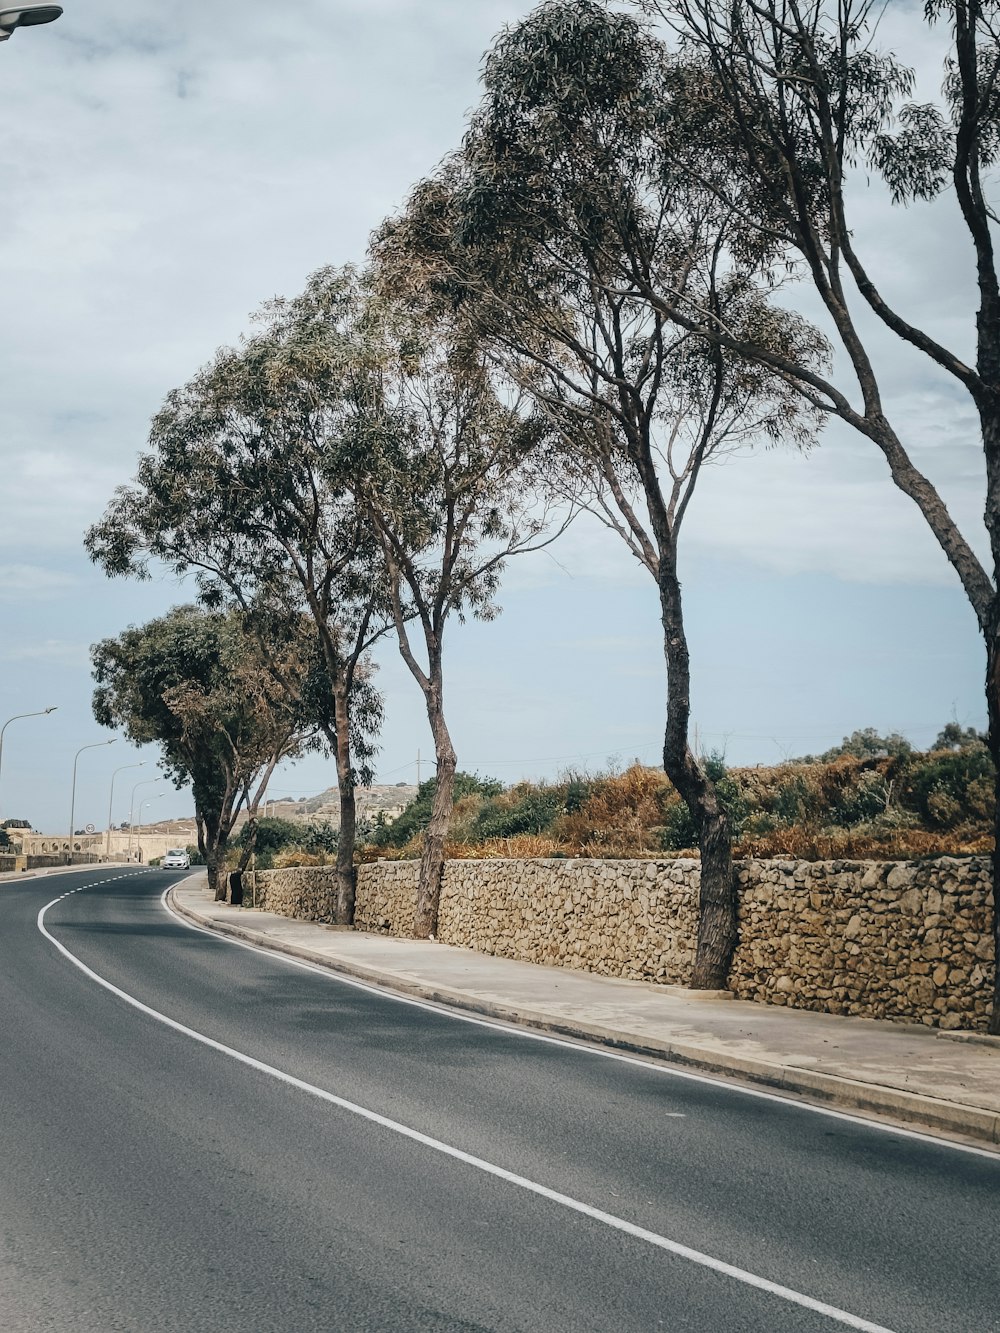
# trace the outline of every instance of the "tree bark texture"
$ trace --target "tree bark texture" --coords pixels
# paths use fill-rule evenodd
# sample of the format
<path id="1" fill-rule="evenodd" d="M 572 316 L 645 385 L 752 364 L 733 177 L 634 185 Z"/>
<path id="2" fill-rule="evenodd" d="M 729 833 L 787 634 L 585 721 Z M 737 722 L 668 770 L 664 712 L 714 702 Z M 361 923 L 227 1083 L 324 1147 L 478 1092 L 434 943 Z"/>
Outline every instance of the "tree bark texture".
<path id="1" fill-rule="evenodd" d="M 350 709 L 347 685 L 338 685 L 334 691 L 336 738 L 335 756 L 338 779 L 340 816 L 340 831 L 337 847 L 336 870 L 337 893 L 335 911 L 335 923 L 341 925 L 353 925 L 356 895 L 356 870 L 354 864 L 357 819 L 354 774 L 350 738 Z"/>
<path id="2" fill-rule="evenodd" d="M 710 778 L 702 769 L 688 743 L 690 704 L 690 671 L 689 652 L 683 624 L 681 589 L 674 565 L 666 555 L 661 555 L 658 579 L 668 681 L 668 699 L 663 758 L 665 772 L 685 802 L 698 831 L 701 859 L 696 953 L 690 984 L 693 989 L 725 989 L 738 936 L 736 883 L 732 865 L 730 824 Z"/>
<path id="3" fill-rule="evenodd" d="M 226 888 L 224 875 L 220 873 L 224 864 L 225 852 L 225 845 L 210 839 L 206 849 L 206 859 L 209 887 L 213 894 L 215 901 L 224 901 Z"/>
<path id="4" fill-rule="evenodd" d="M 441 678 L 432 682 L 427 695 L 427 713 L 434 741 L 437 768 L 435 792 L 430 822 L 426 832 L 419 873 L 417 901 L 414 920 L 414 938 L 426 939 L 436 935 L 444 864 L 444 845 L 452 812 L 457 759 L 445 721 L 441 700 Z"/>
<path id="5" fill-rule="evenodd" d="M 994 974 L 991 1010 L 987 1032 L 991 1035 L 1000 1036 L 1000 900 L 1000 808 L 1000 636 L 994 634 L 987 643 L 986 692 L 989 718 L 988 729 L 988 746 L 994 766 L 994 848 L 991 859 L 993 895 L 992 932 L 994 948 Z"/>
<path id="6" fill-rule="evenodd" d="M 988 720 L 987 744 L 994 766 L 994 848 L 992 856 L 994 979 L 992 1002 L 988 1033 L 1000 1037 L 1000 596 L 994 596 L 984 629 L 987 662 L 986 677 L 986 696 Z M 986 524 L 990 537 L 994 565 L 994 581 L 1000 585 L 1000 393 L 983 394 L 978 405 L 987 467 Z M 1000 346 L 987 352 L 981 345 L 980 364 L 986 359 L 989 371 L 999 378 L 997 362 L 1000 357 Z M 993 333 L 1000 341 L 1000 317 L 993 322 Z M 983 336 L 981 313 L 980 320 L 980 341 Z"/>

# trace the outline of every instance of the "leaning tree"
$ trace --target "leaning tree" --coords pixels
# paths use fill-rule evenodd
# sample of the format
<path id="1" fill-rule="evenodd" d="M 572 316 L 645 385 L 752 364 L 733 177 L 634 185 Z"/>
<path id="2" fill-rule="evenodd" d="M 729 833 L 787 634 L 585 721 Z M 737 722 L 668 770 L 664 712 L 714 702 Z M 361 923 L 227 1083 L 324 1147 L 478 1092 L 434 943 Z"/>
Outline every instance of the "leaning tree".
<path id="1" fill-rule="evenodd" d="M 276 682 L 293 698 L 302 681 L 284 671 L 275 651 L 303 613 L 313 621 L 330 697 L 318 713 L 336 764 L 340 804 L 336 920 L 347 925 L 353 920 L 355 889 L 356 786 L 369 783 L 382 709 L 369 650 L 393 623 L 379 544 L 338 470 L 348 395 L 353 396 L 357 368 L 354 323 L 362 293 L 356 272 L 324 270 L 311 281 L 309 300 L 273 301 L 260 312 L 258 332 L 235 348 L 224 348 L 184 386 L 172 392 L 152 423 L 149 452 L 142 455 L 135 483 L 117 491 L 103 519 L 86 536 L 87 549 L 109 574 L 148 578 L 152 561 L 179 575 L 194 573 L 204 604 L 238 608 Z"/>
<path id="2" fill-rule="evenodd" d="M 681 588 L 679 548 L 682 525 L 703 469 L 725 453 L 760 438 L 804 444 L 817 418 L 778 376 L 676 328 L 627 275 L 631 271 L 673 273 L 735 330 L 764 329 L 770 343 L 813 364 L 822 364 L 824 341 L 803 321 L 760 300 L 750 273 L 737 280 L 725 271 L 724 257 L 739 238 L 739 224 L 708 192 L 695 188 L 664 151 L 663 85 L 670 72 L 669 54 L 632 18 L 586 0 L 551 0 L 501 36 L 485 61 L 485 94 L 458 153 L 414 191 L 405 214 L 382 228 L 375 245 L 395 289 L 416 281 L 458 309 L 505 372 L 529 392 L 550 429 L 551 442 L 537 468 L 538 480 L 551 492 L 586 506 L 622 538 L 658 586 L 667 680 L 663 767 L 691 813 L 702 853 L 697 942 L 691 985 L 704 988 L 724 987 L 737 937 L 737 906 L 729 820 L 710 776 L 689 743 L 691 671 Z"/>
<path id="3" fill-rule="evenodd" d="M 464 323 L 450 317 L 426 291 L 419 295 L 412 284 L 406 304 L 385 295 L 392 282 L 382 273 L 363 314 L 354 436 L 344 462 L 357 504 L 381 545 L 400 653 L 422 694 L 435 749 L 436 775 L 433 805 L 420 864 L 414 933 L 420 939 L 436 933 L 447 829 L 452 812 L 457 758 L 446 716 L 444 646 L 449 623 L 469 616 L 490 621 L 500 612 L 496 597 L 505 563 L 513 555 L 540 549 L 556 539 L 573 517 L 572 509 L 555 517 L 532 486 L 534 459 L 547 432 L 524 398 L 499 372 Z"/>
<path id="4" fill-rule="evenodd" d="M 943 94 L 937 103 L 912 102 L 913 72 L 875 45 L 880 5 L 864 0 L 638 0 L 638 7 L 666 22 L 678 60 L 662 95 L 676 113 L 670 148 L 679 166 L 743 223 L 741 247 L 731 256 L 734 270 L 748 262 L 801 277 L 825 311 L 835 346 L 850 383 L 781 350 L 753 331 L 730 329 L 681 276 L 630 269 L 628 276 L 672 323 L 779 376 L 818 411 L 847 423 L 882 453 L 892 482 L 916 505 L 961 583 L 985 641 L 988 742 L 997 775 L 994 865 L 994 950 L 1000 959 L 1000 358 L 1000 279 L 996 259 L 997 218 L 993 169 L 1000 158 L 1000 4 L 995 0 L 926 0 L 925 18 L 942 24 Z M 947 195 L 955 205 L 956 245 L 963 238 L 978 287 L 966 326 L 972 357 L 911 320 L 900 300 L 887 294 L 864 254 L 856 223 L 867 184 L 865 169 L 882 174 L 897 205 Z M 912 442 L 901 437 L 887 406 L 872 317 L 918 352 L 969 396 L 978 418 L 986 478 L 985 528 L 990 552 L 988 569 L 976 554 L 976 537 L 959 529 L 938 489 L 914 462 Z M 997 968 L 990 1032 L 1000 1035 L 1000 972 Z"/>

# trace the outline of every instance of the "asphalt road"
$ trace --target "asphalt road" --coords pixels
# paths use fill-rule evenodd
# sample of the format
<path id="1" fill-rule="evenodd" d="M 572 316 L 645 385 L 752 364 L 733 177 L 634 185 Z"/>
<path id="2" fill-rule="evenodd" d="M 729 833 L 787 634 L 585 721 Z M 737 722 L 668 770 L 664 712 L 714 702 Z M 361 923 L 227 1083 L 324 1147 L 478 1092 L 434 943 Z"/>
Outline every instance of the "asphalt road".
<path id="1" fill-rule="evenodd" d="M 177 873 L 96 868 L 0 886 L 0 1328 L 5 1333 L 139 1333 L 240 1330 L 506 1331 L 772 1333 L 884 1328 L 899 1333 L 983 1333 L 1000 1328 L 1000 1158 L 920 1139 L 564 1043 L 543 1041 L 392 998 L 191 929 L 167 913 L 159 897 Z"/>

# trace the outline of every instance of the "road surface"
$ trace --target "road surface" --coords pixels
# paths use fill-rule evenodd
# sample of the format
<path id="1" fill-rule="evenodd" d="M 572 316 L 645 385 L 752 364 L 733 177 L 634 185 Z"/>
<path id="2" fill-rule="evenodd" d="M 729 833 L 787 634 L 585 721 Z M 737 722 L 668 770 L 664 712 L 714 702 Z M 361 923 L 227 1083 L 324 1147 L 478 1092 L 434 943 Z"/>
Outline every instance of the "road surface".
<path id="1" fill-rule="evenodd" d="M 1000 1328 L 1000 1158 L 818 1111 L 646 1062 L 527 1034 L 408 1002 L 191 928 L 169 913 L 160 898 L 175 872 L 96 867 L 0 886 L 0 1328 L 6 1333 L 158 1333 L 287 1330 L 449 1331 L 825 1333 L 844 1328 L 912 1333 L 987 1333 Z"/>

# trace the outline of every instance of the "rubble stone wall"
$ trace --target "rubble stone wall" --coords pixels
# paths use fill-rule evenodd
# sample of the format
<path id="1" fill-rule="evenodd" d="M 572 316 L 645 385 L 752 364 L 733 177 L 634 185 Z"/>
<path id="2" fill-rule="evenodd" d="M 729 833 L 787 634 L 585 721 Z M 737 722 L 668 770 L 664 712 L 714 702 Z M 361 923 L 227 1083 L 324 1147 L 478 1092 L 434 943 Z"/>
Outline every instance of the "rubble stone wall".
<path id="1" fill-rule="evenodd" d="M 332 923 L 335 915 L 337 889 L 335 867 L 290 868 L 257 872 L 244 871 L 242 877 L 243 905 L 299 919 Z"/>
<path id="2" fill-rule="evenodd" d="M 728 985 L 738 998 L 837 1013 L 920 1022 L 945 1028 L 984 1029 L 993 980 L 992 893 L 988 858 L 943 858 L 922 862 L 806 862 L 754 860 L 737 863 L 740 898 L 740 938 Z M 699 864 L 689 860 L 642 861 L 573 859 L 513 860 L 448 861 L 445 868 L 437 939 L 495 955 L 657 983 L 687 984 L 693 959 Z M 411 934 L 418 863 L 384 861 L 358 867 L 357 928 L 404 936 Z M 245 900 L 290 915 L 332 921 L 335 886 L 331 869 L 264 871 L 253 877 Z"/>

